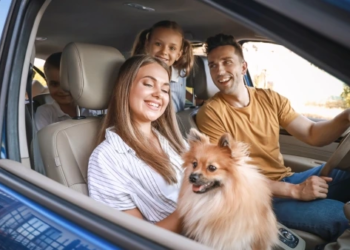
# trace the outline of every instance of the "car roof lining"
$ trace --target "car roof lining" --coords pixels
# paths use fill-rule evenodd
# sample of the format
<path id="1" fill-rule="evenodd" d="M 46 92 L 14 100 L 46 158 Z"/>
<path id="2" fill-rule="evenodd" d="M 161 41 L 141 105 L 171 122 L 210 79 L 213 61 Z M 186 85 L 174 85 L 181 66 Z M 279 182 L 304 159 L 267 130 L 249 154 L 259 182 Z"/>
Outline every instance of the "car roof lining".
<path id="1" fill-rule="evenodd" d="M 115 47 L 127 56 L 131 49 L 136 35 L 142 30 L 150 27 L 155 23 L 161 20 L 172 20 L 178 22 L 185 32 L 185 37 L 192 41 L 205 41 L 206 38 L 221 32 L 233 34 L 238 40 L 246 38 L 266 39 L 228 17 L 224 14 L 199 1 L 177 0 L 178 1 L 164 0 L 160 1 L 154 0 L 139 0 L 138 3 L 155 9 L 155 12 L 148 12 L 128 7 L 124 5 L 125 1 L 119 0 L 105 0 L 101 1 L 91 0 L 53 0 L 48 7 L 44 14 L 38 30 L 37 37 L 43 37 L 48 39 L 43 41 L 36 41 L 37 58 L 45 59 L 52 53 L 62 50 L 67 43 L 72 42 L 79 42 L 96 44 Z"/>

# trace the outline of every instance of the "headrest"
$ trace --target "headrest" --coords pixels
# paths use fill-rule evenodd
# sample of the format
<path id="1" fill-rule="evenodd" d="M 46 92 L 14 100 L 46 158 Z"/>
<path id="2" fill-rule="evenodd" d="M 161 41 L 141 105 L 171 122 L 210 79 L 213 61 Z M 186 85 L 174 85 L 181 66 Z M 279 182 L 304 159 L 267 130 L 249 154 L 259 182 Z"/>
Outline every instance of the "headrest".
<path id="1" fill-rule="evenodd" d="M 78 43 L 69 43 L 63 50 L 61 59 L 60 70 L 61 85 L 63 89 L 70 92 L 73 98 L 79 107 L 97 110 L 100 110 L 108 108 L 110 98 L 120 67 L 125 60 L 124 56 L 116 49 L 112 47 Z"/>
<path id="2" fill-rule="evenodd" d="M 207 58 L 202 56 L 195 56 L 195 59 L 194 66 L 187 80 L 187 86 L 193 87 L 195 95 L 199 98 L 203 100 L 206 100 L 215 95 L 219 90 L 215 85 L 211 77 L 209 69 L 208 64 Z"/>

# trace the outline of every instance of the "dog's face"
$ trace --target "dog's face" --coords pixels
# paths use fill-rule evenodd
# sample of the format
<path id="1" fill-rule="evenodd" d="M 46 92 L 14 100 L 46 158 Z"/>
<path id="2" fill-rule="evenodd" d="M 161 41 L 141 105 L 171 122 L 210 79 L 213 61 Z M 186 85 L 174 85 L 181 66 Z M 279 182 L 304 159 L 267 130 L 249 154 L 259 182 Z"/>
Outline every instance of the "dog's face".
<path id="1" fill-rule="evenodd" d="M 247 156 L 247 147 L 245 144 L 237 142 L 228 134 L 224 134 L 220 139 L 217 145 L 211 144 L 208 137 L 194 129 L 191 129 L 188 139 L 190 150 L 183 155 L 184 165 L 186 168 L 186 177 L 191 185 L 193 192 L 201 194 L 221 188 L 226 185 L 232 184 L 236 170 L 235 167 Z"/>

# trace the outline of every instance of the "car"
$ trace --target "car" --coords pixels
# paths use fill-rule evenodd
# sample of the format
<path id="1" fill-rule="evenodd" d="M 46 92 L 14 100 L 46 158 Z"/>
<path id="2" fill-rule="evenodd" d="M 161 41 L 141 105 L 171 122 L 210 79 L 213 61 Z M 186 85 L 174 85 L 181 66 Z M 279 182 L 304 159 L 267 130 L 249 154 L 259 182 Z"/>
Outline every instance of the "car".
<path id="1" fill-rule="evenodd" d="M 88 69 L 76 62 L 74 56 L 61 61 L 61 65 L 72 74 L 83 73 L 89 85 L 92 75 L 98 76 L 99 85 L 94 85 L 94 92 L 86 95 L 89 100 L 102 100 L 105 96 L 100 89 L 110 88 L 110 80 L 105 77 L 105 69 L 110 66 L 104 58 L 115 57 L 115 65 L 119 65 L 129 56 L 135 36 L 142 30 L 161 20 L 169 19 L 178 22 L 185 31 L 186 38 L 192 42 L 196 58 L 196 65 L 191 74 L 186 80 L 188 89 L 203 99 L 207 99 L 217 91 L 210 77 L 203 47 L 206 38 L 221 32 L 234 35 L 243 46 L 250 70 L 245 79 L 247 85 L 274 89 L 283 93 L 295 104 L 297 110 L 315 120 L 329 119 L 345 108 L 350 80 L 350 5 L 349 1 L 322 0 L 318 1 L 232 0 L 179 0 L 175 1 L 137 0 L 130 2 L 119 0 L 1 0 L 0 5 L 0 132 L 1 149 L 0 170 L 0 249 L 210 249 L 205 246 L 179 235 L 170 232 L 96 202 L 87 196 L 86 182 L 87 160 L 95 146 L 95 141 L 101 117 L 52 124 L 40 132 L 35 130 L 34 115 L 37 107 L 48 102 L 50 98 L 44 94 L 32 98 L 31 89 L 34 71 L 43 76 L 39 66 L 34 64 L 35 58 L 44 60 L 52 53 L 74 48 L 88 57 L 91 64 Z M 321 148 L 313 147 L 299 141 L 281 128 L 280 135 L 280 144 L 285 163 L 297 172 L 325 163 L 336 151 L 346 133 L 332 144 Z M 318 244 L 328 243 L 318 236 L 280 226 L 280 249 L 312 249 Z M 196 127 L 195 115 L 199 107 L 190 99 L 186 110 L 176 114 L 184 136 L 191 127 Z M 290 81 L 296 74 L 299 78 L 300 84 Z M 304 71 L 300 76 L 290 65 Z M 348 145 L 342 144 L 345 152 L 350 149 Z M 72 89 L 82 87 L 71 85 Z"/>

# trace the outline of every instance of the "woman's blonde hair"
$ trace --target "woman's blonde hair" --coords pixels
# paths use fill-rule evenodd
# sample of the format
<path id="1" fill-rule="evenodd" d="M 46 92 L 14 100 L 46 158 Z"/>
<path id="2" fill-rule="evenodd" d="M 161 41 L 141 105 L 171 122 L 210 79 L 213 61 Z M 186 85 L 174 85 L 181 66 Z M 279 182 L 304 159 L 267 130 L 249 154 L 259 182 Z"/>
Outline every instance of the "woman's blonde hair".
<path id="1" fill-rule="evenodd" d="M 149 41 L 154 31 L 158 28 L 162 28 L 171 29 L 180 33 L 182 37 L 182 44 L 181 48 L 182 50 L 182 54 L 178 60 L 174 63 L 173 67 L 178 70 L 179 70 L 182 77 L 188 76 L 193 66 L 194 62 L 194 58 L 192 46 L 190 42 L 184 38 L 184 33 L 180 25 L 173 21 L 166 20 L 155 23 L 150 29 L 146 29 L 139 33 L 134 43 L 131 53 L 131 55 L 144 54 L 146 53 L 145 49 L 147 40 Z"/>
<path id="2" fill-rule="evenodd" d="M 140 68 L 149 64 L 156 63 L 163 67 L 167 71 L 170 81 L 170 68 L 162 61 L 147 55 L 138 55 L 130 58 L 124 62 L 120 69 L 110 102 L 107 114 L 104 119 L 102 127 L 99 134 L 98 143 L 101 143 L 105 138 L 106 129 L 112 127 L 117 134 L 135 151 L 137 156 L 148 165 L 158 172 L 168 184 L 177 183 L 176 172 L 172 166 L 168 155 L 163 152 L 161 153 L 155 150 L 153 145 L 146 139 L 142 133 L 132 121 L 131 112 L 129 103 L 130 91 L 132 85 Z M 176 119 L 176 115 L 173 108 L 170 91 L 169 92 L 169 103 L 164 112 L 157 120 L 152 122 L 151 126 L 160 132 L 169 142 L 171 146 L 178 154 L 182 154 L 184 147 L 184 143 Z"/>

